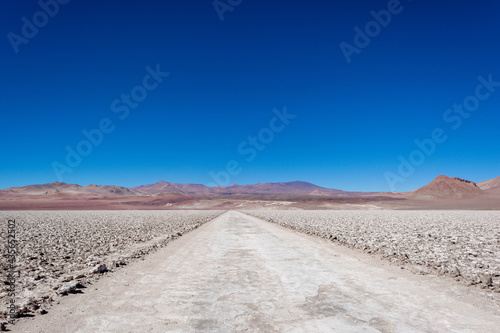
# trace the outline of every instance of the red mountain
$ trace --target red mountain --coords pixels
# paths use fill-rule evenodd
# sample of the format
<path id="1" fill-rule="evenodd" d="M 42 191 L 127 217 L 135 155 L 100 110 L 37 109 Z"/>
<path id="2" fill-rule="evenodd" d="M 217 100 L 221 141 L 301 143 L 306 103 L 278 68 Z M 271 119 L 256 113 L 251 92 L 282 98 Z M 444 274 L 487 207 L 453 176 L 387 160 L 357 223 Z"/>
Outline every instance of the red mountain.
<path id="1" fill-rule="evenodd" d="M 428 184 L 412 192 L 410 196 L 419 199 L 458 199 L 467 198 L 484 194 L 484 191 L 479 188 L 476 183 L 456 177 L 451 177 L 440 175 Z"/>

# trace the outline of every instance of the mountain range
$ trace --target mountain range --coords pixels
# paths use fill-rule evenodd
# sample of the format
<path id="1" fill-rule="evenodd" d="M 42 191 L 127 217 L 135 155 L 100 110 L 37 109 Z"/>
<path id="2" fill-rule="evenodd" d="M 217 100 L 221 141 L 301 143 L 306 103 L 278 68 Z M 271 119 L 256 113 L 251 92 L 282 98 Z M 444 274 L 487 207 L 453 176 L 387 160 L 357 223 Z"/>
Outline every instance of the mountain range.
<path id="1" fill-rule="evenodd" d="M 131 188 L 131 190 L 139 194 L 160 196 L 166 194 L 193 195 L 261 195 L 300 195 L 298 196 L 311 195 L 327 196 L 334 195 L 347 195 L 349 192 L 321 187 L 307 182 L 297 181 L 292 182 L 264 183 L 245 185 L 237 185 L 208 187 L 200 184 L 180 184 L 161 181 L 156 183 L 148 185 L 144 185 Z"/>
<path id="2" fill-rule="evenodd" d="M 466 202 L 483 207 L 485 202 L 494 208 L 500 205 L 500 177 L 476 183 L 460 178 L 440 175 L 423 187 L 410 192 L 355 192 L 327 188 L 301 181 L 222 186 L 209 187 L 199 184 L 184 184 L 161 181 L 151 184 L 129 188 L 112 185 L 90 185 L 84 186 L 60 182 L 7 188 L 0 191 L 0 209 L 26 209 L 32 207 L 47 208 L 48 207 L 70 209 L 74 206 L 80 208 L 85 207 L 98 209 L 102 206 L 115 209 L 117 204 L 124 209 L 148 207 L 167 207 L 176 208 L 179 204 L 182 208 L 194 206 L 199 208 L 207 207 L 207 201 L 213 200 L 208 206 L 219 205 L 215 202 L 236 204 L 238 202 L 265 200 L 273 200 L 277 202 L 304 202 L 313 203 L 320 208 L 328 204 L 361 205 L 392 202 L 399 206 L 404 200 L 406 208 L 416 207 L 413 203 L 427 203 L 432 206 L 437 202 Z M 109 206 L 109 202 L 114 204 Z"/>

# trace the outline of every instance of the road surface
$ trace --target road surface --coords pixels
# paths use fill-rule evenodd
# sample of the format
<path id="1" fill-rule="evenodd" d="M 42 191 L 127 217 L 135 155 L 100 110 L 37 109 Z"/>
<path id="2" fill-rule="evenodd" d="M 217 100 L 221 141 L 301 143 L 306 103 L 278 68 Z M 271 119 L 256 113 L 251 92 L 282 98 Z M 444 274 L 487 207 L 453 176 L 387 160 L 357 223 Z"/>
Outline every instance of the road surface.
<path id="1" fill-rule="evenodd" d="M 446 278 L 416 275 L 368 255 L 336 245 L 319 238 L 298 233 L 231 210 L 151 255 L 111 274 L 83 290 L 84 294 L 67 296 L 47 314 L 23 319 L 12 329 L 17 332 L 269 332 L 498 332 L 500 325 L 499 312 L 487 298 Z"/>

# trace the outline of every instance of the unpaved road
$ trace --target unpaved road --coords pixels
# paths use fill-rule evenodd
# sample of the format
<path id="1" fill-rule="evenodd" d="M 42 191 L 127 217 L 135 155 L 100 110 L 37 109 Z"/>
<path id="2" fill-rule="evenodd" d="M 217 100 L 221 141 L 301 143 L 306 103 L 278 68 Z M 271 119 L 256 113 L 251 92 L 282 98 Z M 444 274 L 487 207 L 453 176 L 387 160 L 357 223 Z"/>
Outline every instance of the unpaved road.
<path id="1" fill-rule="evenodd" d="M 239 213 L 231 211 L 206 224 L 146 258 L 114 273 L 83 290 L 84 294 L 67 296 L 46 315 L 22 319 L 15 327 L 9 326 L 15 332 L 232 332 L 239 331 L 290 332 L 498 332 L 500 325 L 500 311 L 487 297 L 464 286 L 457 285 L 447 278 L 415 275 L 367 255 Z"/>

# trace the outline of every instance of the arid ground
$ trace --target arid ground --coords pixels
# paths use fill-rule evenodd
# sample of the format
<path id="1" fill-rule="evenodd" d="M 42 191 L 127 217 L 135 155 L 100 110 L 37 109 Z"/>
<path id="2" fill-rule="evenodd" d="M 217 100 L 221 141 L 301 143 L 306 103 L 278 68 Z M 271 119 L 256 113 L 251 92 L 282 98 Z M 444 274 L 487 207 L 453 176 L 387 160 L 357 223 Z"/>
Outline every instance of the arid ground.
<path id="1" fill-rule="evenodd" d="M 86 212 L 2 212 L 2 218 L 17 214 L 20 272 L 19 301 L 24 307 L 15 326 L 7 325 L 8 329 L 17 332 L 218 332 L 241 331 L 314 332 L 495 332 L 500 325 L 500 245 L 499 241 L 500 217 L 499 212 L 416 211 L 292 211 L 265 210 L 245 212 L 196 211 Z M 35 245 L 39 229 L 46 229 L 48 233 Z M 39 251 L 48 245 L 54 249 L 41 255 Z M 81 250 L 89 255 L 68 252 Z M 6 294 L 2 291 L 2 301 L 5 305 Z"/>

